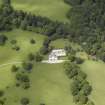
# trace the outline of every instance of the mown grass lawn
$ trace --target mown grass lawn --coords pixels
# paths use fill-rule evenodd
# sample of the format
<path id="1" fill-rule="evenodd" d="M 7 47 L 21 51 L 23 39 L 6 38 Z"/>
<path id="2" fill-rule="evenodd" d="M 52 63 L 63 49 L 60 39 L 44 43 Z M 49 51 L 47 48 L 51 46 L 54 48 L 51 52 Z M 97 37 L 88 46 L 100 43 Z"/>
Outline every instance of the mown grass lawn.
<path id="1" fill-rule="evenodd" d="M 5 105 L 19 105 L 20 103 L 20 99 L 23 97 L 29 97 L 30 101 L 30 104 L 28 105 L 40 105 L 40 103 L 45 103 L 47 105 L 74 105 L 72 100 L 72 96 L 70 92 L 70 81 L 67 77 L 64 72 L 63 65 L 64 64 L 55 64 L 51 65 L 49 64 L 45 64 L 37 63 L 36 65 L 35 63 L 32 73 L 30 74 L 31 82 L 31 88 L 28 90 L 24 90 L 21 88 L 14 88 L 14 86 L 7 89 L 7 93 L 5 97 L 7 97 L 7 100 Z"/>
<path id="2" fill-rule="evenodd" d="M 0 34 L 4 34 L 8 37 L 8 41 L 7 42 L 4 46 L 0 46 L 0 65 L 16 62 L 20 62 L 26 59 L 27 55 L 30 53 L 34 53 L 34 54 L 42 47 L 43 41 L 45 37 L 45 36 L 38 34 L 32 33 L 34 32 L 30 32 L 19 30 L 15 30 L 8 32 L 4 32 L 0 33 Z M 3 67 L 0 66 L 0 89 L 3 89 L 7 87 L 7 86 L 11 86 L 13 85 L 15 81 L 14 80 L 14 75 L 12 74 L 10 68 L 11 70 L 12 63 L 11 65 L 7 65 Z M 16 39 L 17 41 L 17 45 L 20 46 L 20 50 L 18 51 L 13 50 L 12 47 L 11 43 L 9 42 L 12 40 L 13 40 Z M 35 39 L 36 43 L 37 44 L 32 44 L 30 43 L 30 39 L 33 39 L 31 38 Z"/>
<path id="3" fill-rule="evenodd" d="M 43 35 L 38 34 L 31 32 L 19 30 L 17 30 L 19 29 L 8 32 L 4 32 L 0 33 L 0 34 L 4 34 L 8 37 L 8 41 L 7 42 L 4 46 L 0 46 L 0 64 L 13 62 L 14 61 L 21 61 L 25 59 L 29 53 L 34 53 L 34 54 L 39 51 L 39 50 L 42 46 L 43 42 L 45 38 L 45 36 Z M 13 50 L 12 47 L 14 46 L 9 42 L 12 40 L 17 40 L 17 44 L 15 45 L 18 45 L 20 48 L 20 50 L 18 51 Z M 35 44 L 31 44 L 30 41 L 32 39 L 33 39 L 37 42 Z"/>
<path id="4" fill-rule="evenodd" d="M 23 10 L 27 12 L 30 12 L 37 15 L 45 16 L 53 20 L 64 21 L 64 22 L 68 22 L 68 20 L 66 16 L 67 13 L 70 7 L 69 5 L 65 4 L 63 0 L 12 0 L 12 5 L 13 5 L 15 9 L 19 10 Z"/>
<path id="5" fill-rule="evenodd" d="M 88 61 L 84 61 L 86 62 L 81 66 L 83 71 L 86 72 L 87 76 L 88 76 L 88 80 L 89 80 L 91 85 L 92 85 L 93 88 L 92 95 L 90 96 L 95 103 L 95 105 L 105 105 L 105 100 L 104 102 L 105 98 L 105 63 L 101 62 L 91 61 L 93 60 L 86 60 Z"/>

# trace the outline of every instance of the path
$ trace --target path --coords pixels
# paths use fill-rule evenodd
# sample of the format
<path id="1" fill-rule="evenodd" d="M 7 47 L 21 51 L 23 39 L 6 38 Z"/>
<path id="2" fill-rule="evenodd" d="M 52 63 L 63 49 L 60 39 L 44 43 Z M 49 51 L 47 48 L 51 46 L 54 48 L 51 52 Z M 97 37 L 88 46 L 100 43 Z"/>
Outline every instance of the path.
<path id="1" fill-rule="evenodd" d="M 10 62 L 12 63 L 1 64 L 0 67 L 1 68 L 5 66 L 11 65 L 14 64 L 21 64 L 23 62 Z"/>
<path id="2" fill-rule="evenodd" d="M 69 61 L 67 60 L 59 60 L 55 61 L 43 60 L 42 63 L 46 63 L 53 64 L 62 63 L 66 61 Z"/>

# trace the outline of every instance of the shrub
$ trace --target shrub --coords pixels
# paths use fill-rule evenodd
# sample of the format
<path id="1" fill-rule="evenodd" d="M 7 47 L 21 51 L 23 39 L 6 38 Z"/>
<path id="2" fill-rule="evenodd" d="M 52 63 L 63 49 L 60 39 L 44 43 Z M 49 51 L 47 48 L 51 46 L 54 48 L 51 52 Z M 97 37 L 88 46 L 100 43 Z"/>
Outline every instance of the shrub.
<path id="1" fill-rule="evenodd" d="M 16 44 L 17 42 L 17 40 L 11 40 L 11 44 Z"/>
<path id="2" fill-rule="evenodd" d="M 37 42 L 33 39 L 31 39 L 30 42 L 31 44 L 35 44 Z"/>
<path id="3" fill-rule="evenodd" d="M 16 75 L 16 79 L 22 82 L 29 82 L 30 81 L 28 76 L 24 74 L 18 73 Z"/>
<path id="4" fill-rule="evenodd" d="M 19 68 L 15 65 L 13 65 L 11 69 L 12 72 L 17 72 Z"/>
<path id="5" fill-rule="evenodd" d="M 24 62 L 22 65 L 24 69 L 30 71 L 32 69 L 33 65 L 32 63 L 28 63 Z"/>
<path id="6" fill-rule="evenodd" d="M 5 104 L 4 100 L 0 100 L 0 105 L 4 105 Z"/>
<path id="7" fill-rule="evenodd" d="M 21 104 L 23 105 L 25 105 L 29 104 L 30 100 L 29 102 L 29 99 L 25 97 L 26 98 L 22 98 L 21 100 Z"/>
<path id="8" fill-rule="evenodd" d="M 25 90 L 26 89 L 30 88 L 30 82 L 26 82 L 22 84 L 24 85 L 22 86 Z"/>
<path id="9" fill-rule="evenodd" d="M 2 90 L 0 90 L 0 96 L 1 98 L 4 94 L 4 91 Z"/>
<path id="10" fill-rule="evenodd" d="M 77 95 L 79 93 L 80 89 L 80 82 L 76 80 L 72 82 L 71 87 L 71 92 L 73 96 Z"/>
<path id="11" fill-rule="evenodd" d="M 86 104 L 88 101 L 88 97 L 84 95 L 79 95 L 79 102 L 82 104 Z"/>
<path id="12" fill-rule="evenodd" d="M 82 90 L 83 94 L 87 96 L 88 94 L 89 96 L 92 90 L 92 87 L 88 84 L 84 84 L 82 88 Z"/>
<path id="13" fill-rule="evenodd" d="M 36 62 L 41 62 L 43 60 L 43 56 L 41 54 L 37 53 L 36 52 L 35 59 Z"/>
<path id="14" fill-rule="evenodd" d="M 18 51 L 20 50 L 20 47 L 19 46 L 15 46 L 11 49 Z"/>
<path id="15" fill-rule="evenodd" d="M 95 105 L 94 102 L 93 102 L 89 100 L 86 105 Z"/>
<path id="16" fill-rule="evenodd" d="M 75 62 L 78 64 L 81 64 L 85 61 L 83 59 L 79 58 L 75 58 Z"/>
<path id="17" fill-rule="evenodd" d="M 78 74 L 81 78 L 86 79 L 87 76 L 86 73 L 82 72 L 84 71 L 78 70 Z"/>
<path id="18" fill-rule="evenodd" d="M 74 62 L 76 58 L 75 57 L 74 55 L 69 55 L 68 58 L 71 62 Z"/>
<path id="19" fill-rule="evenodd" d="M 17 73 L 16 76 L 16 80 L 21 80 L 22 74 L 21 73 Z"/>
<path id="20" fill-rule="evenodd" d="M 36 58 L 35 57 L 31 52 L 28 56 L 28 58 L 31 62 L 32 61 Z"/>
<path id="21" fill-rule="evenodd" d="M 79 97 L 80 96 L 77 95 L 73 96 L 73 101 L 76 103 L 80 102 L 79 101 Z"/>
<path id="22" fill-rule="evenodd" d="M 8 38 L 4 35 L 0 35 L 0 45 L 4 45 L 5 43 Z"/>

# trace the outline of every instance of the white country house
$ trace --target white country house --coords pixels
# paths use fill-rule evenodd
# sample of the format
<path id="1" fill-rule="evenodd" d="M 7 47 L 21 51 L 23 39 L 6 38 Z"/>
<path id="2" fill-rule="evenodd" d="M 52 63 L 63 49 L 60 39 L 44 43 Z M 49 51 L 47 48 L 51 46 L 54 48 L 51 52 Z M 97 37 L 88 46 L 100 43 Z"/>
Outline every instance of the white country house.
<path id="1" fill-rule="evenodd" d="M 53 63 L 62 62 L 64 60 L 59 60 L 59 56 L 60 57 L 66 56 L 66 51 L 63 49 L 56 49 L 52 50 L 52 51 L 49 55 L 49 63 Z"/>

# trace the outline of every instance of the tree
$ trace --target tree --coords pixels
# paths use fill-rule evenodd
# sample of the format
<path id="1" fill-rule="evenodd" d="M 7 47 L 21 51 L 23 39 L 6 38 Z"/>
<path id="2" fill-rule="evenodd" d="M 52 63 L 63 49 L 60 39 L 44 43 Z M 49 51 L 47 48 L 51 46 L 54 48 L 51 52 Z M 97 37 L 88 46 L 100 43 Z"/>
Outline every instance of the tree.
<path id="1" fill-rule="evenodd" d="M 88 94 L 89 96 L 92 90 L 92 87 L 88 84 L 84 84 L 82 88 L 82 90 L 83 94 L 87 96 Z"/>
<path id="2" fill-rule="evenodd" d="M 4 100 L 0 100 L 0 105 L 4 105 L 5 104 Z"/>
<path id="3" fill-rule="evenodd" d="M 29 99 L 25 97 L 21 99 L 21 103 L 22 105 L 26 105 L 30 103 Z"/>
<path id="4" fill-rule="evenodd" d="M 13 44 L 13 45 L 17 43 L 17 40 L 11 40 L 11 44 Z"/>
<path id="5" fill-rule="evenodd" d="M 31 44 L 35 44 L 37 42 L 33 39 L 31 39 L 30 42 Z"/>
<path id="6" fill-rule="evenodd" d="M 4 91 L 2 90 L 0 90 L 0 96 L 1 98 L 4 94 Z"/>
<path id="7" fill-rule="evenodd" d="M 43 60 L 43 56 L 41 55 L 39 54 L 41 53 L 36 53 L 35 58 L 36 63 L 37 62 L 41 62 Z"/>
<path id="8" fill-rule="evenodd" d="M 2 4 L 4 5 L 8 4 L 9 6 L 11 4 L 11 0 L 2 0 Z"/>
<path id="9" fill-rule="evenodd" d="M 15 65 L 13 65 L 11 69 L 12 72 L 17 72 L 19 68 Z"/>
<path id="10" fill-rule="evenodd" d="M 86 105 L 95 105 L 94 102 L 93 102 L 89 100 Z"/>
<path id="11" fill-rule="evenodd" d="M 79 95 L 79 102 L 82 104 L 86 104 L 88 101 L 88 97 L 84 95 Z"/>
<path id="12" fill-rule="evenodd" d="M 30 88 L 30 82 L 26 82 L 22 84 L 24 85 L 22 86 L 25 90 L 26 89 Z"/>
<path id="13" fill-rule="evenodd" d="M 35 57 L 31 52 L 28 56 L 29 61 L 33 61 L 35 58 Z"/>
<path id="14" fill-rule="evenodd" d="M 23 68 L 28 71 L 32 70 L 33 65 L 34 64 L 30 63 L 23 62 L 22 65 Z"/>
<path id="15" fill-rule="evenodd" d="M 79 58 L 78 59 L 76 56 L 75 61 L 77 64 L 81 64 L 85 61 L 83 59 Z"/>
<path id="16" fill-rule="evenodd" d="M 4 35 L 0 35 L 0 45 L 4 45 L 5 43 L 8 38 Z"/>

